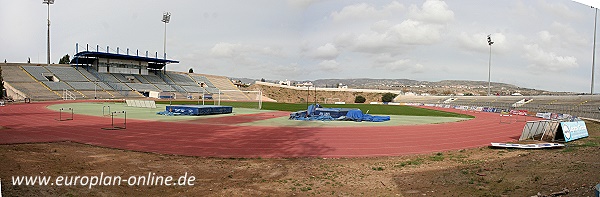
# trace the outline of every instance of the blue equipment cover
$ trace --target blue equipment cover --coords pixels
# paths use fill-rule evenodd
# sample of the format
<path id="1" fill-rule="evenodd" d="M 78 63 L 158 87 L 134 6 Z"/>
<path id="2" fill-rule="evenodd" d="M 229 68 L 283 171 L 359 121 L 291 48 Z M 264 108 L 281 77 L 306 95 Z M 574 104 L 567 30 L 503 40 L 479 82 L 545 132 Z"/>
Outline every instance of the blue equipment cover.
<path id="1" fill-rule="evenodd" d="M 376 122 L 381 122 L 388 121 L 390 120 L 390 116 L 375 116 L 367 114 L 363 114 L 361 110 L 349 110 L 346 116 L 347 121 L 348 120 L 350 120 L 359 122 L 363 121 Z"/>
<path id="2" fill-rule="evenodd" d="M 316 120 L 326 121 L 343 120 L 354 121 L 359 122 L 363 121 L 376 122 L 390 121 L 390 116 L 374 116 L 367 114 L 363 114 L 360 109 L 338 108 L 323 108 L 318 104 L 314 105 L 310 105 L 307 110 L 300 111 L 291 113 L 289 119 L 296 120 L 303 120 L 307 121 Z"/>
<path id="3" fill-rule="evenodd" d="M 166 112 L 171 112 L 177 115 L 177 114 L 184 115 L 196 115 L 194 116 L 201 115 L 222 114 L 232 113 L 232 108 L 234 108 L 230 106 L 226 106 L 204 105 L 172 105 L 170 106 L 166 106 Z"/>

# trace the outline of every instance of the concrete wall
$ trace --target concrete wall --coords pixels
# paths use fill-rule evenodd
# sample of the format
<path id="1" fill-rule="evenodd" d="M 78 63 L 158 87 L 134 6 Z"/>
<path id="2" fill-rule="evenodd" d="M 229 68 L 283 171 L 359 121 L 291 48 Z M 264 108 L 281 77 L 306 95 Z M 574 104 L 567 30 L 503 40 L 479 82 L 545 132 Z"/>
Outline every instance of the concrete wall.
<path id="1" fill-rule="evenodd" d="M 4 88 L 6 89 L 6 93 L 8 97 L 13 99 L 14 100 L 22 100 L 26 98 L 27 96 L 27 95 L 13 87 L 9 83 L 5 81 L 4 84 Z"/>

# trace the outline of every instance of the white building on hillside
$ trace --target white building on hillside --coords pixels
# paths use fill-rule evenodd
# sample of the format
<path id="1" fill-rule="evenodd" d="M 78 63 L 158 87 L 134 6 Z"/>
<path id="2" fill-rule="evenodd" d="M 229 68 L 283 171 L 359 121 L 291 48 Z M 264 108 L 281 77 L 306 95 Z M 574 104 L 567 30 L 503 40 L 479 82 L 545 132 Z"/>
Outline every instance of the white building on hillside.
<path id="1" fill-rule="evenodd" d="M 285 81 L 279 81 L 278 84 L 281 85 L 291 86 L 291 81 L 290 81 L 286 79 Z"/>
<path id="2" fill-rule="evenodd" d="M 311 82 L 302 82 L 304 83 L 300 83 L 296 84 L 296 87 L 313 87 L 313 83 Z"/>

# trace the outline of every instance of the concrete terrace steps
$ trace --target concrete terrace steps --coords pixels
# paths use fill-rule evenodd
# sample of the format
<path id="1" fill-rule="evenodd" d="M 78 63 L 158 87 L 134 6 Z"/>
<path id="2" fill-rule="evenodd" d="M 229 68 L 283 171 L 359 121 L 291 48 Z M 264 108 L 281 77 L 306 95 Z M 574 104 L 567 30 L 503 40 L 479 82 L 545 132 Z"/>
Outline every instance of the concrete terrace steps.
<path id="1" fill-rule="evenodd" d="M 3 80 L 11 82 L 33 82 L 33 81 L 27 73 L 17 64 L 0 64 L 0 68 L 1 67 L 3 72 L 9 74 L 3 74 Z"/>
<path id="2" fill-rule="evenodd" d="M 96 85 L 94 86 L 100 87 L 100 90 L 103 91 L 108 94 L 113 98 L 115 97 L 115 95 L 109 92 L 110 87 L 106 84 L 97 79 L 95 76 L 83 68 L 79 69 L 79 66 L 76 70 L 80 73 L 86 78 L 88 79 L 88 81 L 94 84 Z M 97 88 L 96 91 L 98 91 Z"/>
<path id="3" fill-rule="evenodd" d="M 28 97 L 36 98 L 46 100 L 60 99 L 64 88 L 72 91 L 80 97 L 87 98 L 93 98 L 94 94 L 99 98 L 121 98 L 125 97 L 140 98 L 144 96 L 138 91 L 157 91 L 174 92 L 179 100 L 185 98 L 190 94 L 197 98 L 202 92 L 218 94 L 219 90 L 227 90 L 220 95 L 222 100 L 252 100 L 238 89 L 225 77 L 209 75 L 200 75 L 169 71 L 162 77 L 156 74 L 142 75 L 121 74 L 109 73 L 99 73 L 94 71 L 90 71 L 85 67 L 80 67 L 76 68 L 69 65 L 63 65 L 57 64 L 49 66 L 38 64 L 6 63 L 8 64 L 0 64 L 5 73 L 4 78 L 6 82 L 16 83 L 15 88 L 17 93 L 24 94 Z M 209 87 L 204 88 L 199 85 L 194 77 L 203 80 Z M 46 76 L 55 76 L 59 81 L 53 81 Z M 132 76 L 133 80 L 128 79 L 128 76 Z"/>
<path id="4" fill-rule="evenodd" d="M 22 92 L 25 93 L 27 97 L 48 100 L 53 100 L 52 96 L 48 96 L 48 91 L 54 94 L 60 98 L 62 95 L 57 92 L 52 90 L 52 89 L 42 82 L 50 82 L 43 74 L 51 74 L 51 72 L 43 67 L 44 66 L 38 65 L 27 64 L 23 66 L 18 66 L 24 73 L 29 76 L 25 78 L 31 79 L 31 82 L 34 82 L 40 85 L 34 89 L 32 86 L 28 86 L 33 89 L 18 89 Z M 16 88 L 18 87 L 12 86 Z M 38 75 L 36 76 L 33 75 Z"/>
<path id="5" fill-rule="evenodd" d="M 249 97 L 238 89 L 228 78 L 221 76 L 206 75 L 204 76 L 214 84 L 218 89 L 222 90 L 222 93 L 226 95 L 232 100 L 254 100 L 256 99 L 252 98 Z"/>
<path id="6" fill-rule="evenodd" d="M 20 91 L 25 94 L 26 97 L 31 98 L 34 100 L 55 100 L 62 99 L 60 96 L 53 91 L 49 90 L 45 87 L 41 85 L 37 82 L 8 82 L 9 85 Z"/>

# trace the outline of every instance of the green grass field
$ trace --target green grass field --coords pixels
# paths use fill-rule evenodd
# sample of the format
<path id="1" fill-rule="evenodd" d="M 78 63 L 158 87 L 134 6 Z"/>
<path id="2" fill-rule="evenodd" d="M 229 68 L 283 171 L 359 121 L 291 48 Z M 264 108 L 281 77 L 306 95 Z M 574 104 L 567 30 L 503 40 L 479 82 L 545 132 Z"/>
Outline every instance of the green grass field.
<path id="1" fill-rule="evenodd" d="M 340 105 L 336 104 L 323 104 L 324 107 L 339 108 L 356 108 L 360 109 L 364 112 L 368 112 L 369 114 L 388 115 L 397 115 L 420 116 L 447 117 L 469 118 L 473 118 L 473 116 L 462 114 L 453 113 L 407 106 L 378 105 L 362 104 L 344 104 Z M 262 109 L 267 110 L 289 111 L 293 112 L 307 109 L 307 104 L 285 103 L 281 103 L 263 102 Z M 241 108 L 258 108 L 258 102 L 223 102 L 222 100 L 221 105 L 231 106 Z M 187 104 L 188 105 L 194 105 L 198 104 L 198 101 L 173 101 L 172 104 L 181 105 Z M 157 104 L 169 104 L 169 101 L 156 101 Z M 212 105 L 213 101 L 206 101 L 205 104 Z"/>

